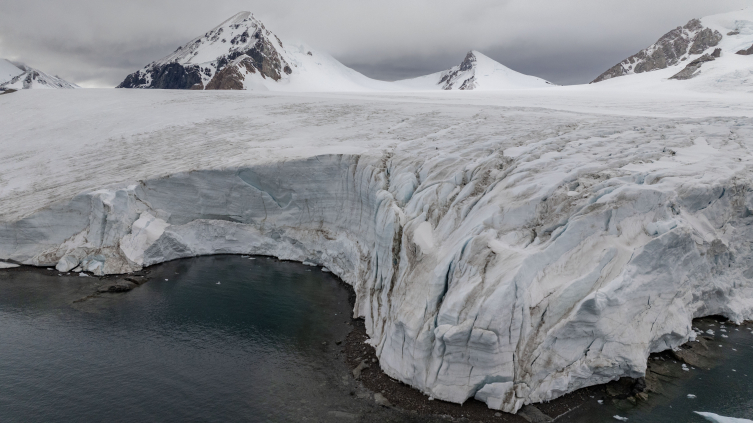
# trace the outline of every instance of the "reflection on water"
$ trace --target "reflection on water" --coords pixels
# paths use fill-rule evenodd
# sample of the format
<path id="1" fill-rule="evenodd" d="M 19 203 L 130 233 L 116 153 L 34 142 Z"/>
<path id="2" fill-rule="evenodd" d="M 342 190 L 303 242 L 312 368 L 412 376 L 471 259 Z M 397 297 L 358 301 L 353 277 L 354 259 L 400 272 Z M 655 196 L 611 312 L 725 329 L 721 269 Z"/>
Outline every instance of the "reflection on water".
<path id="1" fill-rule="evenodd" d="M 307 416 L 317 412 L 328 387 L 326 367 L 337 366 L 325 350 L 349 332 L 350 310 L 347 291 L 334 277 L 301 265 L 259 258 L 252 260 L 235 256 L 218 256 L 171 262 L 153 269 L 150 282 L 126 294 L 110 295 L 75 304 L 71 301 L 91 293 L 95 278 L 64 278 L 31 272 L 1 274 L 0 288 L 0 421 L 193 421 L 264 420 L 284 421 L 305 407 Z"/>

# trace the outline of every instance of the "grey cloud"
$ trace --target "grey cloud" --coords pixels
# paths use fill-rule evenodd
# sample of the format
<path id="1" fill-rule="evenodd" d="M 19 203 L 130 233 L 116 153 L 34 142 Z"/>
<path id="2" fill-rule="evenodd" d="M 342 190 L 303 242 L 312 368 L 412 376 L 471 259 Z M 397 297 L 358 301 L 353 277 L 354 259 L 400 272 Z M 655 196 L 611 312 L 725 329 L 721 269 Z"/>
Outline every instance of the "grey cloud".
<path id="1" fill-rule="evenodd" d="M 562 84 L 587 82 L 625 57 L 650 44 L 670 29 L 696 17 L 738 9 L 749 5 L 749 0 L 633 0 L 627 3 L 608 0 L 408 0 L 319 0 L 257 1 L 221 0 L 210 3 L 196 0 L 134 0 L 126 2 L 107 0 L 0 0 L 0 56 L 21 61 L 85 86 L 115 86 L 129 73 L 166 54 L 240 10 L 250 10 L 284 40 L 306 43 L 319 50 L 328 52 L 346 64 L 372 77 L 391 80 L 412 77 L 443 70 L 460 62 L 468 50 L 478 50 L 514 69 Z"/>

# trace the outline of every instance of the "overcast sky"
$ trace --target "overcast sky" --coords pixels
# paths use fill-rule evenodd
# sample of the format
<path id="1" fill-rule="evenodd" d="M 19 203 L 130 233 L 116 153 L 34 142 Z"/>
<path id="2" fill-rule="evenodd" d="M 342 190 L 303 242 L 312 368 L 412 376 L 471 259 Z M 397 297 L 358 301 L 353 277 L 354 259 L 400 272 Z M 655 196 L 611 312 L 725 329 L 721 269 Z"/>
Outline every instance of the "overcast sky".
<path id="1" fill-rule="evenodd" d="M 468 50 L 475 49 L 518 71 L 541 77 L 559 84 L 586 83 L 624 58 L 653 43 L 663 34 L 695 17 L 730 11 L 753 5 L 752 0 L 368 0 L 128 0 L 0 0 L 0 57 L 20 61 L 83 86 L 105 87 L 117 85 L 126 75 L 167 54 L 239 11 L 250 10 L 284 41 L 304 42 L 373 78 L 392 80 L 428 74 L 459 64 Z"/>

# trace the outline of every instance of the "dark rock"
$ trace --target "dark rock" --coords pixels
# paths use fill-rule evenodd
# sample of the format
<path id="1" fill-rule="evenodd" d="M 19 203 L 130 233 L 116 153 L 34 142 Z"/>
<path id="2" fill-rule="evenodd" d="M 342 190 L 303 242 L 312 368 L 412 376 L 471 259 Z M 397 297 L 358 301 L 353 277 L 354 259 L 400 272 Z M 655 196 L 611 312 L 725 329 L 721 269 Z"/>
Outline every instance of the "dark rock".
<path id="1" fill-rule="evenodd" d="M 749 55 L 753 54 L 753 45 L 747 49 L 743 50 L 739 50 L 736 54 L 741 55 Z"/>
<path id="2" fill-rule="evenodd" d="M 736 31 L 731 31 L 726 34 L 727 36 L 731 36 L 738 35 L 741 33 L 739 31 L 735 30 Z"/>
<path id="3" fill-rule="evenodd" d="M 536 407 L 532 405 L 525 405 L 516 413 L 528 422 L 533 423 L 546 423 L 553 422 L 553 419 L 545 414 Z"/>
<path id="4" fill-rule="evenodd" d="M 162 65 L 154 65 L 142 71 L 138 71 L 128 76 L 117 88 L 147 88 L 170 89 L 190 89 L 197 84 L 202 83 L 199 66 L 193 66 L 186 67 L 177 63 L 169 63 Z M 151 81 L 147 86 L 146 72 L 151 76 Z"/>
<path id="5" fill-rule="evenodd" d="M 720 58 L 722 53 L 722 52 L 721 48 L 716 48 L 711 55 L 713 56 L 711 57 Z"/>
<path id="6" fill-rule="evenodd" d="M 694 78 L 700 74 L 700 69 L 703 64 L 707 62 L 714 61 L 717 57 L 707 54 L 705 54 L 699 58 L 694 60 L 687 65 L 684 69 L 668 79 L 681 80 L 686 80 Z"/>
<path id="7" fill-rule="evenodd" d="M 96 292 L 103 293 L 116 293 L 127 292 L 131 290 L 137 286 L 137 284 L 126 280 L 117 280 L 115 281 L 106 283 L 98 288 Z"/>

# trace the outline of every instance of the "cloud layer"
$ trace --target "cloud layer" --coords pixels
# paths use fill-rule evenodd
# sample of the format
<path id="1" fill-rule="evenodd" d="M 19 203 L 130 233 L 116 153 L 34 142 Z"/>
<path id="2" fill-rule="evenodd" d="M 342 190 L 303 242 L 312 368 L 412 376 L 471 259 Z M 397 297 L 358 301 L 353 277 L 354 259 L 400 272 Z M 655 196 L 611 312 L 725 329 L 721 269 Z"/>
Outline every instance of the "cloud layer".
<path id="1" fill-rule="evenodd" d="M 165 55 L 239 11 L 250 10 L 283 40 L 305 43 L 331 54 L 346 64 L 372 77 L 391 80 L 412 77 L 443 70 L 459 63 L 469 49 L 478 50 L 514 69 L 562 84 L 585 83 L 627 56 L 652 43 L 667 31 L 696 17 L 743 8 L 751 3 L 747 0 L 633 0 L 626 2 L 605 0 L 384 0 L 377 2 L 363 0 L 260 0 L 256 1 L 220 0 L 211 3 L 195 0 L 131 0 L 127 2 L 108 0 L 0 0 L 0 57 L 21 61 L 84 86 L 115 86 L 129 73 Z"/>

